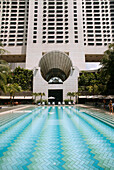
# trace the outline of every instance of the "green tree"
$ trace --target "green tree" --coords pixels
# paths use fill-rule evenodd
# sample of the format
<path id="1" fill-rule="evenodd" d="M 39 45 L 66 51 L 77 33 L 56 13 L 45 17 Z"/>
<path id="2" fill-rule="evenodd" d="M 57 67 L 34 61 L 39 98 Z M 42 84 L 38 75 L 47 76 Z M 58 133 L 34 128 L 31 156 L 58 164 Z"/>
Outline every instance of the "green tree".
<path id="1" fill-rule="evenodd" d="M 39 93 L 36 93 L 36 92 L 32 94 L 35 98 L 34 97 L 35 104 L 36 102 L 36 97 L 39 96 Z"/>
<path id="2" fill-rule="evenodd" d="M 95 82 L 95 74 L 90 72 L 85 71 L 84 70 L 79 78 L 79 83 L 78 90 L 79 88 L 81 93 L 82 91 L 82 94 L 85 90 L 85 92 L 88 91 L 90 93 L 94 92 L 93 91 L 93 86 Z"/>
<path id="3" fill-rule="evenodd" d="M 102 75 L 104 74 L 101 70 L 97 70 L 99 71 L 93 73 L 85 71 L 87 72 L 82 72 L 81 76 L 79 78 L 79 86 L 78 91 L 79 89 L 82 94 L 84 93 L 87 94 L 85 93 L 92 94 L 105 94 L 106 90 L 106 88 L 107 80 L 105 76 Z"/>
<path id="4" fill-rule="evenodd" d="M 9 83 L 15 83 L 20 84 L 18 85 L 22 87 L 22 90 L 27 90 L 32 91 L 33 85 L 33 71 L 31 70 L 26 69 L 18 67 L 12 72 L 12 77 L 13 77 L 12 81 L 9 77 Z"/>
<path id="5" fill-rule="evenodd" d="M 10 71 L 10 70 L 9 66 L 7 62 L 3 60 L 0 60 L 0 90 L 1 90 L 5 93 L 6 93 L 6 89 L 7 79 L 8 74 Z M 0 55 L 2 55 L 6 53 L 8 53 L 8 51 L 4 49 L 3 50 L 3 46 L 1 42 L 0 43 Z"/>
<path id="6" fill-rule="evenodd" d="M 7 76 L 10 71 L 10 69 L 8 63 L 3 60 L 0 60 L 0 90 L 2 90 L 5 94 L 6 92 L 6 88 L 7 80 Z"/>
<path id="7" fill-rule="evenodd" d="M 7 78 L 10 71 L 10 68 L 7 62 L 3 60 L 0 60 L 0 90 L 2 90 L 5 94 L 6 92 Z"/>
<path id="8" fill-rule="evenodd" d="M 73 96 L 74 98 L 74 93 L 72 92 L 68 92 L 67 95 L 68 96 L 70 97 L 70 102 L 72 99 Z"/>
<path id="9" fill-rule="evenodd" d="M 68 92 L 67 95 L 68 96 L 70 97 L 70 102 L 71 100 L 71 96 L 72 96 L 71 92 Z"/>
<path id="10" fill-rule="evenodd" d="M 16 83 L 12 84 L 8 84 L 7 87 L 7 92 L 9 92 L 10 96 L 10 102 L 12 105 L 12 99 L 14 101 L 15 93 L 17 92 L 21 92 L 22 90 L 21 86 L 20 86 Z M 15 102 L 13 102 L 13 103 L 14 103 Z"/>
<path id="11" fill-rule="evenodd" d="M 114 44 L 110 44 L 108 48 L 104 53 L 104 55 L 101 61 L 102 68 L 101 69 L 102 75 L 106 77 L 107 81 L 107 93 L 110 93 L 110 89 L 111 90 L 111 94 L 113 93 L 114 95 Z"/>
<path id="12" fill-rule="evenodd" d="M 94 84 L 93 87 L 93 94 L 98 94 L 96 95 L 100 94 L 99 88 L 98 85 Z"/>
<path id="13" fill-rule="evenodd" d="M 42 92 L 38 93 L 38 95 L 40 96 L 40 100 L 42 103 L 42 97 L 45 96 L 45 93 L 40 93 Z"/>
<path id="14" fill-rule="evenodd" d="M 87 86 L 86 89 L 89 91 L 90 95 L 93 91 L 93 86 L 89 85 L 91 86 Z"/>
<path id="15" fill-rule="evenodd" d="M 72 92 L 72 96 L 75 97 L 75 103 L 79 104 L 78 103 L 78 96 L 80 95 L 80 91 L 76 92 Z"/>
<path id="16" fill-rule="evenodd" d="M 79 87 L 80 85 L 83 86 L 87 86 L 91 84 L 89 83 L 93 83 L 92 82 L 95 78 L 95 74 L 90 72 L 84 71 L 82 71 L 82 73 L 80 77 L 79 78 Z"/>

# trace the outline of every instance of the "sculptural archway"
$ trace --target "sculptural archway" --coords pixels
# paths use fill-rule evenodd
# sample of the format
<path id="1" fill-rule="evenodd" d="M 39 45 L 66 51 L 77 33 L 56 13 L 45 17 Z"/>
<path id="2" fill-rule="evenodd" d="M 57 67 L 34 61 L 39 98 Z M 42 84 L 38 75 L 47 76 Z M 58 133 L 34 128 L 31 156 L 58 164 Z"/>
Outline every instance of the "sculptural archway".
<path id="1" fill-rule="evenodd" d="M 41 59 L 39 63 L 39 65 L 41 72 L 42 77 L 48 82 L 48 81 L 54 77 L 56 77 L 60 78 L 63 82 L 69 77 L 72 65 L 72 63 L 70 59 L 67 54 L 59 51 L 52 51 L 47 53 L 41 58 Z"/>

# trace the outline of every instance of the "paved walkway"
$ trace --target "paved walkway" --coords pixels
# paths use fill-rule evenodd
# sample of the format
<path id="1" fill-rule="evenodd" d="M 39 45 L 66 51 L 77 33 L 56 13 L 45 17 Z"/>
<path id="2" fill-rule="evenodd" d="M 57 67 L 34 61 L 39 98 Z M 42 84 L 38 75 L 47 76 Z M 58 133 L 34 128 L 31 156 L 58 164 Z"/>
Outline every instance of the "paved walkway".
<path id="1" fill-rule="evenodd" d="M 17 106 L 12 106 L 4 107 L 1 109 L 0 110 L 0 126 L 1 126 L 19 117 L 23 115 L 27 112 L 29 113 L 31 110 L 32 107 L 34 110 L 34 105 L 19 105 Z M 30 111 L 29 109 L 30 107 Z"/>
<path id="2" fill-rule="evenodd" d="M 0 114 L 3 114 L 14 111 L 15 110 L 24 109 L 22 108 L 30 107 L 30 105 L 17 105 L 15 106 L 0 106 L 1 107 L 2 107 L 0 110 Z"/>

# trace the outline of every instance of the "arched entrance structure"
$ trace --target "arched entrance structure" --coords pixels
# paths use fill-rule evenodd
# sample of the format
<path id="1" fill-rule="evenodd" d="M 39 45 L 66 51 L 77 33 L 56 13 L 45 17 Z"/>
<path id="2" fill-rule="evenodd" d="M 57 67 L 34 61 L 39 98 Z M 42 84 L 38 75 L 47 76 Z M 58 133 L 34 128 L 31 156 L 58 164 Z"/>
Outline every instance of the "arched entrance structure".
<path id="1" fill-rule="evenodd" d="M 52 97 L 55 99 L 55 103 L 61 102 L 65 99 L 67 99 L 67 93 L 70 92 L 75 92 L 78 90 L 77 81 L 78 83 L 77 77 L 78 79 L 79 70 L 73 66 L 72 62 L 70 58 L 66 53 L 59 51 L 51 51 L 49 52 L 44 54 L 40 60 L 38 66 L 39 66 L 36 70 L 35 68 L 33 80 L 34 81 L 33 85 L 33 92 L 37 92 L 37 93 L 41 92 L 45 93 L 45 99 Z"/>
<path id="2" fill-rule="evenodd" d="M 67 54 L 64 53 L 59 51 L 51 51 L 53 52 L 49 52 L 44 55 L 41 59 L 39 63 L 39 65 L 41 72 L 43 78 L 48 82 L 51 78 L 56 77 L 60 78 L 63 82 L 69 77 L 72 65 L 72 63 L 70 59 Z"/>

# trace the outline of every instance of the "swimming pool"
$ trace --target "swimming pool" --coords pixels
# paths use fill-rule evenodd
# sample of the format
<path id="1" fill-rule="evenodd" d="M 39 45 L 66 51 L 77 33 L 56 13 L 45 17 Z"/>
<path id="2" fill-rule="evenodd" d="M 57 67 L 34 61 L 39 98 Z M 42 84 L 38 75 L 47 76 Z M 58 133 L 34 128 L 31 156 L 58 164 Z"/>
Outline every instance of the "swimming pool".
<path id="1" fill-rule="evenodd" d="M 0 170 L 15 170 L 19 169 L 42 170 L 49 170 L 64 169 L 68 170 L 77 169 L 114 169 L 114 148 L 114 132 L 113 128 L 90 116 L 83 112 L 78 108 L 65 106 L 65 107 L 48 107 L 43 107 L 24 109 L 6 116 L 0 115 L 2 121 L 1 120 L 0 132 Z"/>

